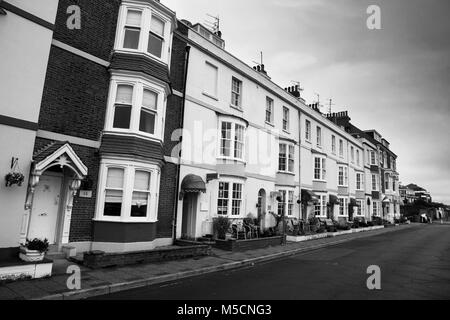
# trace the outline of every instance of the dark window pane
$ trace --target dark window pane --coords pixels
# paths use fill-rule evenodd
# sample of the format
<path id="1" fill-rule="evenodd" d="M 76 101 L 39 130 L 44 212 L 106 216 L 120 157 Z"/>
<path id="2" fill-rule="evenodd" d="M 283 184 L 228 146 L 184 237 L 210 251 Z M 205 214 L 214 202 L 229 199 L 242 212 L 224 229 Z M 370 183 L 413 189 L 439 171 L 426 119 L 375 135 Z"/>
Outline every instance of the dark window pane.
<path id="1" fill-rule="evenodd" d="M 124 44 L 123 45 L 124 48 L 134 49 L 138 49 L 139 41 L 140 29 L 137 29 L 125 28 Z"/>
<path id="2" fill-rule="evenodd" d="M 111 203 L 105 202 L 104 209 L 104 215 L 107 216 L 113 216 L 118 217 L 116 216 L 121 216 L 121 209 L 122 203 L 118 202 Z"/>
<path id="3" fill-rule="evenodd" d="M 132 205 L 131 208 L 131 217 L 146 217 L 147 215 L 147 205 L 139 205 L 141 206 L 136 205 Z"/>
<path id="4" fill-rule="evenodd" d="M 154 134 L 155 128 L 155 114 L 150 112 L 146 112 L 145 110 L 141 110 L 139 130 L 147 133 Z"/>
<path id="5" fill-rule="evenodd" d="M 160 38 L 151 33 L 149 33 L 148 50 L 148 52 L 160 58 L 161 56 L 162 50 L 162 46 L 163 40 Z"/>
<path id="6" fill-rule="evenodd" d="M 129 129 L 130 126 L 131 108 L 130 106 L 120 106 L 116 105 L 115 107 L 114 118 L 113 127 L 116 128 Z"/>

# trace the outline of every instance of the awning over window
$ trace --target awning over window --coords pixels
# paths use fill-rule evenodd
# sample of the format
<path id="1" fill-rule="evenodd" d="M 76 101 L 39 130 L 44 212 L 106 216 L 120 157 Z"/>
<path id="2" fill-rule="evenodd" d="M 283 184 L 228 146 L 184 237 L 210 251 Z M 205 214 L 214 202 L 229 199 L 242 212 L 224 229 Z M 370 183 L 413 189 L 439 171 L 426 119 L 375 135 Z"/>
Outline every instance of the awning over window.
<path id="1" fill-rule="evenodd" d="M 334 204 L 339 204 L 339 200 L 337 196 L 330 194 L 329 197 L 329 203 L 333 205 Z"/>
<path id="2" fill-rule="evenodd" d="M 389 198 L 388 198 L 386 195 L 382 201 L 384 203 L 390 203 L 391 202 Z"/>
<path id="3" fill-rule="evenodd" d="M 186 193 L 189 192 L 201 192 L 205 193 L 206 191 L 206 187 L 205 183 L 202 179 L 202 178 L 196 175 L 190 174 L 186 176 L 185 176 L 182 182 L 181 187 L 181 191 Z"/>
<path id="4" fill-rule="evenodd" d="M 319 202 L 319 198 L 315 193 L 311 191 L 306 189 L 302 189 L 301 192 L 301 198 L 303 203 L 310 202 L 315 202 L 313 203 Z"/>

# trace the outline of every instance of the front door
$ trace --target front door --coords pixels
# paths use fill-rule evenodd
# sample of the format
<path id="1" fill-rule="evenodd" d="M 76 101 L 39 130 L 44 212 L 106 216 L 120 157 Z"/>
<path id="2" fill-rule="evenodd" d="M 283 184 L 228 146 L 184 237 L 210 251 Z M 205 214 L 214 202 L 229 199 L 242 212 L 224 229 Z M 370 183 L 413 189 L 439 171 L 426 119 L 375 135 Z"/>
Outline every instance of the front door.
<path id="1" fill-rule="evenodd" d="M 197 203 L 198 193 L 188 193 L 184 195 L 183 203 L 183 207 L 182 230 L 182 238 L 187 239 L 196 239 L 195 230 L 196 219 L 197 207 Z"/>
<path id="2" fill-rule="evenodd" d="M 31 239 L 37 238 L 42 239 L 47 238 L 50 244 L 55 244 L 56 240 L 56 234 L 58 215 L 61 195 L 62 177 L 57 176 L 43 175 L 40 180 L 35 190 L 31 215 L 30 225 L 28 233 L 28 238 Z"/>

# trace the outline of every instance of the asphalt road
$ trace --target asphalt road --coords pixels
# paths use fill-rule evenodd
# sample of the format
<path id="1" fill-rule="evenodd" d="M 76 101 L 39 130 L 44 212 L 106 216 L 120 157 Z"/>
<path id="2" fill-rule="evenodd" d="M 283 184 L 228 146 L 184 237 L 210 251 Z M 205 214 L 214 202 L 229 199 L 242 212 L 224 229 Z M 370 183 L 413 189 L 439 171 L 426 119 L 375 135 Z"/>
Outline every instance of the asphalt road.
<path id="1" fill-rule="evenodd" d="M 354 240 L 341 244 L 244 269 L 209 274 L 162 285 L 140 288 L 99 297 L 94 299 L 176 299 L 180 300 L 239 299 L 257 300 L 268 299 L 418 299 L 450 299 L 450 225 L 421 225 L 418 227 L 403 229 L 394 232 Z M 381 290 L 368 290 L 366 283 L 369 276 L 366 268 L 371 265 L 378 265 L 381 271 Z"/>

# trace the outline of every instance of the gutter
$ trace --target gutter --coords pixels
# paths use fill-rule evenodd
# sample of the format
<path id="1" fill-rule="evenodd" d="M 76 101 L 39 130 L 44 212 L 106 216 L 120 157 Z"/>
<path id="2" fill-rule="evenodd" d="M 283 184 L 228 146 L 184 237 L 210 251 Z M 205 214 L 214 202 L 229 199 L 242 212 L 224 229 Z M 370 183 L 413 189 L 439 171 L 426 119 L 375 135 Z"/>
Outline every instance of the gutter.
<path id="1" fill-rule="evenodd" d="M 179 125 L 182 130 L 184 126 L 184 118 L 186 99 L 187 80 L 189 63 L 190 51 L 191 47 L 188 45 L 186 45 L 185 50 L 184 74 L 183 98 L 182 99 L 181 115 Z M 180 174 L 181 162 L 182 148 L 180 144 L 179 161 L 177 167 L 176 177 L 175 200 L 175 204 L 174 209 L 172 226 L 173 226 L 173 240 L 175 243 L 176 237 L 177 224 L 178 202 L 179 202 L 178 198 L 180 183 Z M 183 136 L 180 136 L 179 142 L 181 143 Z"/>

